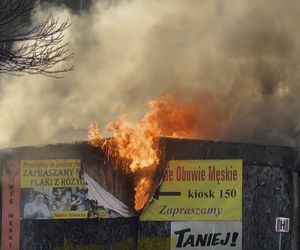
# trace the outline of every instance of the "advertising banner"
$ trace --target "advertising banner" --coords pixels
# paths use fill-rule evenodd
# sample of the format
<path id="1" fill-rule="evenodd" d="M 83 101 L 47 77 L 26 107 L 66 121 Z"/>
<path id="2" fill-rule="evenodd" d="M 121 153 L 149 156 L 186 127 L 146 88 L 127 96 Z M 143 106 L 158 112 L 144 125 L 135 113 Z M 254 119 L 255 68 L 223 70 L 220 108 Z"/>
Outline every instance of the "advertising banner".
<path id="1" fill-rule="evenodd" d="M 153 199 L 145 209 L 141 216 L 141 220 L 158 221 L 168 221 L 205 220 L 209 221 L 238 220 L 242 219 L 242 160 L 175 160 L 169 162 L 168 169 L 164 180 L 158 192 L 155 194 Z"/>
<path id="2" fill-rule="evenodd" d="M 38 249 L 44 249 L 43 243 L 36 241 L 28 241 L 34 234 L 38 235 L 47 233 L 48 227 L 53 229 L 57 223 L 54 219 L 109 218 L 130 217 L 135 216 L 127 206 L 99 184 L 91 177 L 81 170 L 81 161 L 78 159 L 50 159 L 48 160 L 14 160 L 2 161 L 2 222 L 1 245 L 1 250 Z M 74 225 L 74 220 L 69 220 L 70 225 Z M 51 242 L 51 238 L 47 238 L 47 241 Z"/>
<path id="3" fill-rule="evenodd" d="M 131 212 L 129 208 L 122 202 L 109 192 L 107 191 L 98 183 L 86 173 L 84 173 L 84 179 L 88 188 L 87 199 L 92 200 L 97 202 L 98 206 L 104 208 L 107 213 L 107 217 L 111 218 L 120 217 L 130 217 L 135 216 L 135 214 Z"/>
<path id="4" fill-rule="evenodd" d="M 80 160 L 76 159 L 58 159 L 54 160 L 21 160 L 21 219 L 62 219 L 87 218 L 88 208 L 84 201 L 86 200 L 84 186 L 85 182 L 80 176 Z"/>
<path id="5" fill-rule="evenodd" d="M 20 162 L 17 160 L 13 160 L 4 163 L 3 169 L 2 180 L 2 232 L 1 249 L 6 250 L 19 250 L 20 234 L 20 180 Z"/>
<path id="6" fill-rule="evenodd" d="M 177 222 L 171 222 L 171 250 L 182 249 L 191 250 L 195 249 L 208 250 L 242 250 L 242 221 L 218 221 L 214 222 L 196 221 L 183 221 Z"/>

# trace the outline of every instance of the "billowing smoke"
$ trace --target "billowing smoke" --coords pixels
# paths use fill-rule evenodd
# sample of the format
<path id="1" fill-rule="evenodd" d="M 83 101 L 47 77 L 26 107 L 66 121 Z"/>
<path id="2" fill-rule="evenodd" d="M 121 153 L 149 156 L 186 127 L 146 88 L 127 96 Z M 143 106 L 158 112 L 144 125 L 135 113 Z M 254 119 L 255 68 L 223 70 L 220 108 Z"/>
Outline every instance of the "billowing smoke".
<path id="1" fill-rule="evenodd" d="M 2 75 L 0 79 L 0 147 L 16 145 L 50 143 L 86 139 L 88 125 L 93 121 L 98 121 L 102 127 L 109 121 L 124 113 L 134 120 L 142 117 L 149 100 L 155 99 L 168 92 L 180 92 L 185 100 L 194 99 L 200 92 L 214 97 L 210 103 L 204 102 L 207 112 L 221 113 L 220 118 L 213 121 L 220 123 L 220 128 L 214 139 L 236 141 L 283 144 L 292 144 L 297 136 L 300 128 L 299 69 L 300 36 L 298 32 L 300 2 L 288 0 L 249 1 L 241 0 L 190 0 L 186 1 L 178 0 L 121 0 L 119 1 L 100 1 L 87 13 L 73 15 L 62 9 L 52 9 L 52 13 L 62 19 L 70 18 L 72 25 L 65 37 L 70 41 L 75 55 L 73 63 L 76 68 L 59 80 L 40 76 L 25 76 L 19 77 Z"/>

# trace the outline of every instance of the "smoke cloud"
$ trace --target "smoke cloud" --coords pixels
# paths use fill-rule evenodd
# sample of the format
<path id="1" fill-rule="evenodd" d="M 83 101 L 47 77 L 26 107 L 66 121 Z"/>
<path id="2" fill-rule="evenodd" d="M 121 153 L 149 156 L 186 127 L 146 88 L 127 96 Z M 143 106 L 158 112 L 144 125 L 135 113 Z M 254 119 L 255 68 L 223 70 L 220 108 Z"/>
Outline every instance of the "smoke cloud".
<path id="1" fill-rule="evenodd" d="M 190 0 L 186 1 L 178 0 L 122 0 L 118 1 L 99 1 L 91 8 L 90 12 L 72 16 L 66 9 L 51 8 L 53 15 L 62 19 L 70 18 L 72 25 L 66 36 L 75 54 L 73 63 L 76 69 L 64 75 L 64 79 L 57 79 L 28 75 L 20 77 L 0 75 L 0 147 L 83 140 L 87 138 L 87 128 L 92 121 L 98 121 L 102 127 L 111 120 L 125 113 L 132 119 L 137 120 L 141 118 L 146 110 L 148 101 L 158 98 L 163 94 L 176 91 L 181 93 L 185 101 L 195 98 L 200 91 L 215 97 L 201 108 L 221 113 L 219 121 L 221 125 L 214 139 L 237 141 L 291 145 L 299 133 L 300 125 L 300 99 L 298 99 L 300 74 L 299 68 L 300 36 L 298 32 L 300 3 L 289 0 L 246 1 L 242 0 Z"/>

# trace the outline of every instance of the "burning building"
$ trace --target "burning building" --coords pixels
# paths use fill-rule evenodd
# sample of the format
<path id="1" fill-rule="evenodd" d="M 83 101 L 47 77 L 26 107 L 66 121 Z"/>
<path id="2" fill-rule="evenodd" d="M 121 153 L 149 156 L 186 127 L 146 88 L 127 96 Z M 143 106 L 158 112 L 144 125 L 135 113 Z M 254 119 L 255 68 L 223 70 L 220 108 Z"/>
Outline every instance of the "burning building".
<path id="1" fill-rule="evenodd" d="M 82 139 L 86 136 L 86 127 L 94 119 L 104 124 L 125 111 L 133 118 L 143 117 L 136 125 L 123 116 L 107 125 L 112 134 L 107 135 L 98 129 L 94 122 L 90 127 L 90 141 L 72 144 L 56 144 L 38 147 L 23 147 L 1 150 L 2 192 L 2 249 L 24 249 L 101 248 L 136 249 L 167 249 L 174 240 L 179 247 L 230 245 L 237 249 L 275 249 L 278 235 L 274 229 L 275 218 L 281 216 L 291 218 L 290 232 L 282 237 L 284 248 L 298 249 L 298 165 L 294 146 L 299 129 L 298 39 L 297 31 L 299 3 L 291 1 L 273 3 L 257 1 L 240 2 L 232 1 L 190 1 L 172 0 L 162 4 L 158 1 L 117 1 L 101 1 L 90 8 L 90 1 L 41 1 L 56 3 L 63 2 L 73 10 L 90 9 L 90 14 L 73 15 L 64 9 L 54 10 L 61 17 L 72 17 L 72 32 L 66 36 L 73 42 L 76 70 L 64 78 L 65 85 L 55 79 L 0 77 L 3 83 L 0 109 L 4 122 L 0 124 L 1 145 L 25 145 L 71 141 L 72 131 Z M 199 212 L 223 216 L 219 232 L 202 231 L 204 227 L 218 229 L 218 223 L 200 219 L 190 222 L 190 216 L 182 220 L 191 224 L 198 232 L 182 223 L 181 229 L 172 219 L 159 220 L 147 213 L 167 195 L 179 201 L 182 190 L 166 190 L 174 175 L 188 185 L 196 179 L 205 185 L 207 179 L 213 184 L 205 190 L 196 187 L 186 190 L 192 204 L 207 204 L 205 199 L 222 202 L 224 196 L 233 198 L 226 205 L 233 212 L 224 216 L 215 203 Z M 168 208 L 164 204 L 159 211 L 166 214 L 191 213 L 195 207 L 187 210 L 182 206 Z M 142 117 L 145 102 L 170 91 L 177 92 L 150 102 L 148 113 Z M 238 184 L 221 190 L 217 200 L 214 188 L 221 182 Z M 170 169 L 178 161 L 182 164 L 175 174 Z M 194 170 L 187 166 L 188 161 L 200 165 Z M 220 141 L 252 142 L 261 144 L 232 143 Z M 44 208 L 39 212 L 31 212 L 38 206 Z M 212 161 L 214 165 L 205 167 L 206 161 Z M 229 225 L 230 232 L 223 229 L 223 225 Z M 226 165 L 217 165 L 219 161 L 226 161 Z"/>
<path id="2" fill-rule="evenodd" d="M 285 248 L 296 249 L 298 242 L 298 177 L 295 164 L 295 154 L 293 148 L 289 147 L 185 139 L 171 138 L 157 138 L 156 144 L 159 151 L 158 157 L 159 163 L 156 167 L 132 170 L 121 166 L 129 166 L 124 159 L 115 160 L 111 154 L 108 158 L 104 142 L 101 143 L 102 148 L 95 147 L 85 142 L 73 144 L 60 144 L 35 147 L 24 147 L 1 150 L 2 190 L 2 248 L 12 245 L 13 249 L 77 249 L 81 246 L 90 249 L 101 246 L 105 249 L 170 249 L 172 220 L 158 221 L 154 218 L 139 221 L 139 217 L 150 209 L 156 194 L 159 190 L 167 170 L 168 163 L 177 160 L 242 160 L 242 228 L 238 238 L 242 243 L 243 249 L 274 249 L 277 245 L 278 234 L 274 230 L 275 217 L 282 216 L 291 218 L 291 231 L 282 238 Z M 57 209 L 49 209 L 51 213 L 51 218 L 25 218 L 25 205 L 34 201 L 34 192 L 43 193 L 44 203 L 48 206 L 56 200 L 59 192 L 69 195 L 71 200 L 80 197 L 81 187 L 87 187 L 87 197 L 98 202 L 97 206 L 99 211 L 96 219 L 87 216 L 89 209 L 79 209 L 79 205 L 74 209 L 70 207 L 61 210 Z M 71 179 L 81 178 L 80 175 L 85 175 L 84 183 L 71 183 Z M 68 169 L 75 169 L 78 176 L 68 173 Z M 57 169 L 66 169 L 56 176 Z M 42 181 L 47 179 L 52 180 L 51 184 Z M 54 179 L 61 183 L 55 186 Z M 13 209 L 9 206 L 12 198 Z M 19 173 L 11 169 L 19 169 Z M 145 182 L 151 181 L 151 185 Z M 47 173 L 42 171 L 48 169 Z"/>
<path id="3" fill-rule="evenodd" d="M 209 94 L 198 93 L 195 98 L 186 100 L 177 94 L 170 94 L 149 103 L 148 110 L 138 123 L 133 123 L 123 116 L 109 123 L 106 128 L 112 131 L 114 137 L 104 138 L 96 122 L 89 126 L 89 141 L 70 144 L 59 144 L 36 147 L 24 147 L 2 150 L 0 156 L 2 164 L 2 247 L 16 249 L 75 249 L 79 247 L 112 249 L 172 249 L 200 247 L 226 249 L 275 249 L 278 235 L 274 229 L 275 217 L 286 217 L 291 219 L 290 234 L 285 234 L 282 240 L 285 247 L 295 249 L 298 244 L 298 181 L 296 155 L 293 147 L 243 143 L 223 142 L 215 135 L 220 135 L 223 127 L 218 122 L 226 113 Z M 215 103 L 213 110 L 207 109 L 202 103 Z M 211 140 L 201 140 L 192 138 L 207 138 Z"/>

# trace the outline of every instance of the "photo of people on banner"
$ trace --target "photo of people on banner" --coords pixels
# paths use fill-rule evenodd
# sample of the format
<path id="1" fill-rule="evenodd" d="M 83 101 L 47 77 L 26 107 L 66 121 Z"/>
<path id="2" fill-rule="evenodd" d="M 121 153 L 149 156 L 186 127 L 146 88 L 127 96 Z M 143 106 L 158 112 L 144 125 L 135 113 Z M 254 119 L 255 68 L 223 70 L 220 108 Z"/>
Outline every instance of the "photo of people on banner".
<path id="1" fill-rule="evenodd" d="M 63 217 L 68 217 L 68 213 L 57 213 L 57 212 L 70 211 L 83 211 L 83 213 L 69 213 L 69 215 L 74 215 L 70 217 L 77 217 L 79 216 L 86 217 L 88 209 L 88 202 L 86 201 L 86 197 L 84 188 L 72 187 L 67 188 L 42 188 L 22 189 L 21 197 L 21 219 L 51 219 L 53 214 L 55 217 L 59 217 L 59 214 Z"/>
<path id="2" fill-rule="evenodd" d="M 81 173 L 80 163 L 80 159 L 56 159 L 54 160 L 22 160 L 20 163 L 20 215 L 21 219 L 58 219 L 103 218 L 129 217 L 131 214 L 128 207 L 107 191 L 85 173 Z"/>
<path id="3" fill-rule="evenodd" d="M 96 181 L 81 169 L 81 159 L 53 159 L 27 160 L 12 159 L 3 162 L 2 183 L 2 224 L 1 249 L 20 249 L 21 225 L 21 220 L 41 220 L 64 219 L 80 219 L 130 217 L 134 215 L 129 208 L 112 194 L 106 190 Z"/>

